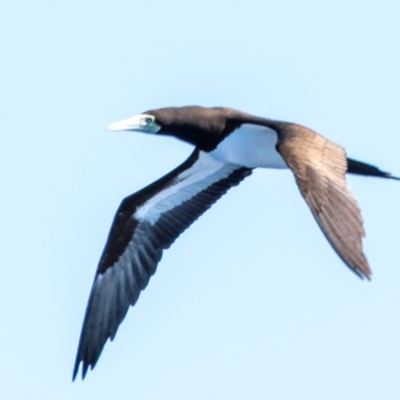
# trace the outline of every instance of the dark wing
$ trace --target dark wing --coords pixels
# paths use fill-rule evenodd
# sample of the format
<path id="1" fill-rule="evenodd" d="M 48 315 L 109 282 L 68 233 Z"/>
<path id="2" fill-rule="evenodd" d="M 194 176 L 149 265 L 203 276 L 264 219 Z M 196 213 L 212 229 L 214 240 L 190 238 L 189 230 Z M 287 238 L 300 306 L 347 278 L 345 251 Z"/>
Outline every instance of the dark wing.
<path id="1" fill-rule="evenodd" d="M 346 186 L 345 175 L 347 168 L 346 154 L 343 148 L 312 131 L 305 128 L 300 127 L 293 134 L 281 135 L 278 142 L 278 150 L 293 173 L 302 195 L 305 199 L 322 231 L 334 249 L 348 267 L 361 277 L 370 277 L 371 271 L 367 260 L 362 249 L 362 239 L 365 235 L 361 213 L 356 201 Z"/>
<path id="2" fill-rule="evenodd" d="M 89 366 L 93 369 L 108 338 L 113 339 L 130 306 L 135 304 L 141 291 L 146 287 L 162 256 L 163 250 L 169 247 L 182 232 L 233 186 L 234 186 L 252 173 L 250 169 L 223 163 L 214 159 L 206 153 L 195 150 L 184 163 L 157 181 L 136 193 L 124 199 L 116 213 L 105 248 L 101 257 L 89 298 L 77 353 L 73 374 L 74 380 L 82 361 L 82 378 L 84 378 Z"/>

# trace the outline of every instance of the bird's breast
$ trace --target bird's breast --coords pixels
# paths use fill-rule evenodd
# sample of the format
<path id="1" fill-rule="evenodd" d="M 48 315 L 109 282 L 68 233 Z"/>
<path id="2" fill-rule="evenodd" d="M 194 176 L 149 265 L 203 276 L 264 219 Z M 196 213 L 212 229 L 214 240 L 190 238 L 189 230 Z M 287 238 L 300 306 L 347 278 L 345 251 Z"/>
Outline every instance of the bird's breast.
<path id="1" fill-rule="evenodd" d="M 278 138 L 276 131 L 270 128 L 263 126 L 248 123 L 242 125 L 225 138 L 210 154 L 210 155 L 219 160 L 227 163 L 231 163 L 250 168 L 287 168 L 286 163 L 276 149 L 276 145 Z"/>

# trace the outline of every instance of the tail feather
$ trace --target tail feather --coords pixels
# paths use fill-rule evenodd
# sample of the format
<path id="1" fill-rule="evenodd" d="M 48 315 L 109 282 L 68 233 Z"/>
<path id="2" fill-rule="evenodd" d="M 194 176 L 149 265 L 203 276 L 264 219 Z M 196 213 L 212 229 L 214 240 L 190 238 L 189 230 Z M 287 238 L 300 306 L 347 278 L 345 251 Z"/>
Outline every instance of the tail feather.
<path id="1" fill-rule="evenodd" d="M 375 166 L 358 161 L 348 158 L 347 161 L 348 162 L 347 173 L 355 174 L 357 175 L 372 176 L 391 179 L 400 180 L 399 177 L 392 176 L 392 174 L 381 170 Z"/>

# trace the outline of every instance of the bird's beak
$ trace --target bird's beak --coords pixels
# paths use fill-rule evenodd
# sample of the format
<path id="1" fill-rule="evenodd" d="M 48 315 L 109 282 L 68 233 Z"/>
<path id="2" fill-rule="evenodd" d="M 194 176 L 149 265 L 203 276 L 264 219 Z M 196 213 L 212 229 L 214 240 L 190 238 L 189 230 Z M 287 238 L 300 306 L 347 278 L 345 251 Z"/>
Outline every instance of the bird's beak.
<path id="1" fill-rule="evenodd" d="M 158 132 L 161 128 L 154 120 L 153 116 L 145 114 L 142 114 L 117 122 L 110 124 L 107 128 L 108 130 L 117 131 L 123 130 L 128 131 L 138 131 L 148 133 L 154 133 Z"/>

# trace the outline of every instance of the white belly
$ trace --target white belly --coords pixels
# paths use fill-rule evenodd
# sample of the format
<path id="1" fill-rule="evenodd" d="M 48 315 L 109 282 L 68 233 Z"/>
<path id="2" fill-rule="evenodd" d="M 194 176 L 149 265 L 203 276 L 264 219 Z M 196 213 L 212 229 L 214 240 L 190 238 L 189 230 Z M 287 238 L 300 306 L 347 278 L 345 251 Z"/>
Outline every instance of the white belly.
<path id="1" fill-rule="evenodd" d="M 250 124 L 243 124 L 240 128 L 235 130 L 218 145 L 216 149 L 208 154 L 219 160 L 227 163 L 231 163 L 250 168 L 288 168 L 281 156 L 276 150 L 277 136 L 276 132 L 272 129 L 262 126 Z"/>

